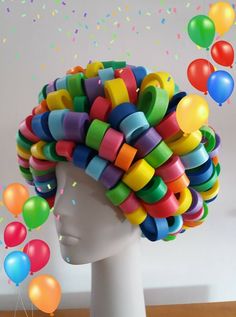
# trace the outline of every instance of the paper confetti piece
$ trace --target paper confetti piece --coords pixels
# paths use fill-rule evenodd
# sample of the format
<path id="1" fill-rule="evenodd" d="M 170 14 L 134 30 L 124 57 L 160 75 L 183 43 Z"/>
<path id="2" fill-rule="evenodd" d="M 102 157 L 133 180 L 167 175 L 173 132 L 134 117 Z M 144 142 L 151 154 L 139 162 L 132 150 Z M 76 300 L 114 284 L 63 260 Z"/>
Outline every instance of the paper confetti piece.
<path id="1" fill-rule="evenodd" d="M 165 20 L 166 21 L 164 17 L 161 21 L 162 24 L 165 24 Z"/>
<path id="2" fill-rule="evenodd" d="M 70 263 L 70 258 L 68 257 L 66 257 L 66 262 Z"/>
<path id="3" fill-rule="evenodd" d="M 73 198 L 72 200 L 72 204 L 75 205 L 76 205 L 76 202 Z"/>
<path id="4" fill-rule="evenodd" d="M 59 239 L 60 242 L 62 240 L 62 236 L 60 234 Z"/>
<path id="5" fill-rule="evenodd" d="M 0 217 L 0 222 L 1 224 L 4 220 L 4 217 Z"/>
<path id="6" fill-rule="evenodd" d="M 74 187 L 78 184 L 77 183 L 75 180 L 72 185 L 72 187 Z"/>

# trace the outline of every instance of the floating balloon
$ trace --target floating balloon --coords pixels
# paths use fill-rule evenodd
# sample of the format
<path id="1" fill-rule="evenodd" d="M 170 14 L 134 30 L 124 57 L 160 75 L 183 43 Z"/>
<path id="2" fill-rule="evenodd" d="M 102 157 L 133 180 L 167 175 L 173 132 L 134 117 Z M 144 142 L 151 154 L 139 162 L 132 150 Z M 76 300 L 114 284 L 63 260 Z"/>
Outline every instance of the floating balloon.
<path id="1" fill-rule="evenodd" d="M 207 81 L 210 75 L 214 72 L 214 68 L 212 64 L 207 60 L 203 59 L 196 59 L 188 66 L 187 73 L 188 78 L 193 87 L 205 93 L 207 92 Z"/>
<path id="2" fill-rule="evenodd" d="M 48 218 L 50 212 L 50 208 L 47 201 L 43 198 L 38 196 L 33 196 L 27 200 L 23 207 L 23 217 L 26 224 L 30 230 L 39 227 L 44 223 L 45 223 Z"/>
<path id="3" fill-rule="evenodd" d="M 211 74 L 211 75 L 208 80 L 208 90 L 211 97 L 221 106 L 223 102 L 225 102 L 231 95 L 233 91 L 234 87 L 234 82 L 233 78 L 228 72 L 221 70 L 220 70 Z"/>
<path id="4" fill-rule="evenodd" d="M 27 233 L 26 227 L 21 223 L 19 222 L 10 222 L 6 227 L 4 231 L 4 241 L 6 245 L 6 248 L 10 247 L 14 247 L 20 244 L 25 240 Z"/>
<path id="5" fill-rule="evenodd" d="M 16 285 L 17 286 L 28 276 L 30 269 L 30 261 L 28 256 L 24 253 L 20 251 L 13 251 L 7 255 L 4 261 L 4 268 L 7 275 Z"/>
<path id="6" fill-rule="evenodd" d="M 232 46 L 229 42 L 225 41 L 219 41 L 215 43 L 214 44 L 211 49 L 211 55 L 215 62 L 223 66 L 231 67 L 232 69 L 232 65 L 234 61 L 234 50 Z"/>
<path id="7" fill-rule="evenodd" d="M 193 132 L 197 130 L 203 125 L 205 124 L 208 118 L 209 114 L 209 109 L 208 104 L 204 98 L 198 95 L 192 94 L 190 94 L 181 99 L 181 100 L 178 105 L 176 111 L 176 115 L 177 121 L 180 127 L 183 132 L 188 133 Z"/>
<path id="8" fill-rule="evenodd" d="M 211 18 L 215 25 L 216 31 L 219 35 L 223 35 L 225 33 L 230 29 L 234 22 L 235 18 L 235 13 L 230 3 L 224 2 L 218 2 L 216 3 L 211 5 L 210 8 L 208 15 Z"/>
<path id="9" fill-rule="evenodd" d="M 31 282 L 30 282 L 28 291 L 29 297 L 32 302 L 37 308 L 43 312 L 48 313 L 53 317 L 53 313 L 57 308 L 60 302 L 61 298 L 61 288 L 59 283 L 53 276 L 49 275 L 43 275 L 35 277 Z"/>
<path id="10" fill-rule="evenodd" d="M 23 185 L 18 183 L 13 183 L 9 185 L 8 185 L 6 189 L 4 190 L 3 195 L 3 201 L 7 209 L 16 217 L 22 212 L 22 209 L 25 202 L 29 197 L 29 192 L 27 188 Z"/>
<path id="11" fill-rule="evenodd" d="M 207 16 L 203 15 L 199 15 L 194 17 L 193 17 L 188 24 L 188 33 L 192 41 L 196 44 L 201 47 L 208 48 L 211 44 L 213 41 L 215 34 L 215 27 L 213 21 Z"/>
<path id="12" fill-rule="evenodd" d="M 47 243 L 41 240 L 37 239 L 33 240 L 32 240 L 26 244 L 23 250 L 23 252 L 27 254 L 29 257 L 31 263 L 31 267 L 30 270 L 31 274 L 37 272 L 47 265 L 48 262 L 50 257 L 50 249 Z"/>

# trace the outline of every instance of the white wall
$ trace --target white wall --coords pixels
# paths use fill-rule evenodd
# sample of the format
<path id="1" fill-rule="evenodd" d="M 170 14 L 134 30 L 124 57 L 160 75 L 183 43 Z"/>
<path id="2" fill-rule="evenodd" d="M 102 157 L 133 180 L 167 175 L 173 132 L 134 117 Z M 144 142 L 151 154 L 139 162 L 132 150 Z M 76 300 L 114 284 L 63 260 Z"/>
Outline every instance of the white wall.
<path id="1" fill-rule="evenodd" d="M 186 31 L 187 22 L 195 15 L 208 13 L 208 1 L 125 1 L 95 1 L 74 1 L 65 1 L 65 6 L 59 1 L 1 1 L 0 3 L 0 81 L 1 85 L 0 112 L 0 185 L 4 186 L 14 181 L 24 182 L 17 169 L 14 138 L 19 122 L 28 115 L 37 103 L 37 94 L 43 84 L 63 75 L 69 67 L 79 64 L 85 66 L 89 60 L 126 59 L 130 64 L 147 66 L 151 69 L 169 71 L 174 77 L 181 88 L 189 92 L 197 92 L 187 83 L 186 68 L 191 61 L 198 57 L 209 58 L 209 53 L 204 50 L 198 50 L 188 37 Z M 210 122 L 220 134 L 223 140 L 220 159 L 222 164 L 221 191 L 218 199 L 210 205 L 210 211 L 207 223 L 178 237 L 176 241 L 167 243 L 163 242 L 152 243 L 146 240 L 142 241 L 142 258 L 143 278 L 147 304 L 164 304 L 198 302 L 235 300 L 236 296 L 236 230 L 235 157 L 236 153 L 235 136 L 236 100 L 234 95 L 229 103 L 220 108 L 208 98 L 211 112 Z M 59 254 L 56 234 L 52 218 L 33 237 L 44 237 L 51 247 L 52 254 L 50 263 L 42 272 L 54 274 L 61 283 L 63 291 L 62 307 L 81 307 L 88 306 L 90 285 L 90 265 L 74 267 L 64 263 Z M 0 246 L 0 309 L 14 309 L 16 302 L 16 287 L 8 284 L 2 265 L 5 252 L 3 246 Z M 4 220 L 0 227 L 1 241 L 4 227 L 12 218 L 8 217 L 5 209 L 1 206 L 0 215 Z M 225 38 L 235 44 L 235 24 Z M 21 288 L 23 299 L 27 303 L 27 281 Z M 166 12 L 171 7 L 171 13 Z"/>

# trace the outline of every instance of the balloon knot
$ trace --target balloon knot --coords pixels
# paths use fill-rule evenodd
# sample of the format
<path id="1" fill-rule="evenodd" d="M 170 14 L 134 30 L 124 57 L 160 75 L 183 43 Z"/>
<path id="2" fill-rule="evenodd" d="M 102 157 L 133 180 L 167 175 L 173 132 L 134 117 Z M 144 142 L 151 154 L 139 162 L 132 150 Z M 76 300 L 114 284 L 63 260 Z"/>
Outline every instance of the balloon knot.
<path id="1" fill-rule="evenodd" d="M 209 51 L 209 47 L 205 49 L 207 50 L 208 51 Z"/>
<path id="2" fill-rule="evenodd" d="M 28 228 L 28 231 L 31 232 L 33 230 L 30 228 Z"/>
<path id="3" fill-rule="evenodd" d="M 19 283 L 16 283 L 16 287 L 19 287 Z"/>
<path id="4" fill-rule="evenodd" d="M 33 272 L 30 272 L 30 275 L 33 275 Z"/>
<path id="5" fill-rule="evenodd" d="M 220 108 L 222 105 L 222 103 L 219 103 Z"/>
<path id="6" fill-rule="evenodd" d="M 5 249 L 8 249 L 8 246 L 5 246 Z"/>
<path id="7" fill-rule="evenodd" d="M 207 92 L 204 92 L 204 95 L 207 95 Z"/>
<path id="8" fill-rule="evenodd" d="M 53 317 L 54 315 L 54 313 L 50 313 L 50 316 Z"/>
<path id="9" fill-rule="evenodd" d="M 232 70 L 233 66 L 233 65 L 231 65 L 230 67 Z"/>

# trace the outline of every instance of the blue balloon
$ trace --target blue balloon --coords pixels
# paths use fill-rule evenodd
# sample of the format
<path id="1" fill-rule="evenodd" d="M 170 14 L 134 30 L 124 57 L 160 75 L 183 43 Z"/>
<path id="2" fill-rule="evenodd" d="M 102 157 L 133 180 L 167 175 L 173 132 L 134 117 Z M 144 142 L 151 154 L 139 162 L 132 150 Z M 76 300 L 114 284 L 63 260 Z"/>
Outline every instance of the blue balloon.
<path id="1" fill-rule="evenodd" d="M 7 275 L 16 285 L 17 286 L 27 277 L 30 271 L 30 260 L 27 254 L 24 253 L 20 251 L 13 251 L 7 255 L 4 261 L 4 268 Z"/>
<path id="2" fill-rule="evenodd" d="M 221 70 L 212 73 L 208 79 L 208 84 L 207 82 L 208 90 L 208 91 L 211 97 L 221 106 L 223 102 L 225 102 L 231 95 L 233 91 L 234 87 L 234 82 L 233 78 L 228 72 Z"/>

